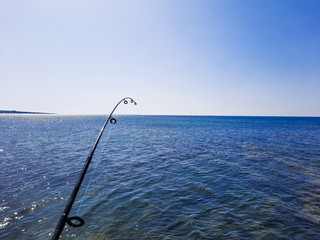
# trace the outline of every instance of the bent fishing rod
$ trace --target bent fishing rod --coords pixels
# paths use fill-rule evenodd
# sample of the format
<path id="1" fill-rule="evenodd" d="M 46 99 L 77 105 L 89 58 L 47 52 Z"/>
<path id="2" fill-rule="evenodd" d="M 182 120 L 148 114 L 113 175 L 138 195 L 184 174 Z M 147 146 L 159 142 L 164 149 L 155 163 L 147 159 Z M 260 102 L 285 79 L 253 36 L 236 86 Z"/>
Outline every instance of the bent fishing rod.
<path id="1" fill-rule="evenodd" d="M 133 99 L 129 97 L 126 97 L 121 100 L 118 103 L 114 108 L 105 122 L 100 132 L 90 153 L 87 158 L 83 168 L 81 172 L 73 190 L 69 199 L 62 215 L 61 216 L 54 233 L 52 239 L 53 240 L 58 240 L 66 224 L 66 223 L 71 226 L 75 227 L 79 227 L 83 225 L 84 224 L 84 220 L 78 216 L 70 217 L 69 218 L 69 214 L 71 210 L 76 197 L 81 185 L 91 161 L 95 151 L 97 147 L 101 137 L 108 122 L 112 124 L 116 124 L 116 119 L 112 117 L 112 116 L 114 112 L 120 104 L 121 103 L 128 104 L 129 101 L 135 105 L 137 105 L 137 104 Z"/>

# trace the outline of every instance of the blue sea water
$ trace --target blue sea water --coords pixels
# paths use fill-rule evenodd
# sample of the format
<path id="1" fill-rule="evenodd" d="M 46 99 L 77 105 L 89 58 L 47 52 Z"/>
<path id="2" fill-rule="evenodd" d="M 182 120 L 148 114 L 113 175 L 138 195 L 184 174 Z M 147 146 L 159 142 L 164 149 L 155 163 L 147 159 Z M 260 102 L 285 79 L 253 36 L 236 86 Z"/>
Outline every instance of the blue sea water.
<path id="1" fill-rule="evenodd" d="M 118 116 L 116 124 L 107 126 L 75 203 L 70 216 L 78 215 L 86 221 L 79 229 L 68 226 L 64 229 L 61 239 L 249 239 L 320 239 L 320 118 L 268 117 L 212 117 L 190 116 Z M 0 239 L 50 239 L 85 161 L 107 116 L 16 115 L 0 115 Z"/>

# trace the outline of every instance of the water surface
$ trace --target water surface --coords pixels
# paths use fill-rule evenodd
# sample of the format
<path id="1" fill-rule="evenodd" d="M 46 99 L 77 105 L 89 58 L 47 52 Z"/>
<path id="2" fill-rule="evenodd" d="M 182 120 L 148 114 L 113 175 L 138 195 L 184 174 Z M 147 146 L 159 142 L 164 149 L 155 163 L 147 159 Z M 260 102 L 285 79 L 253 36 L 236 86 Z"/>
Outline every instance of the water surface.
<path id="1" fill-rule="evenodd" d="M 118 116 L 117 124 L 108 126 L 98 148 L 70 216 L 79 215 L 86 221 L 85 226 L 78 228 L 66 227 L 61 239 L 320 239 L 320 118 L 250 117 L 199 117 L 177 116 Z M 58 221 L 76 181 L 80 171 L 107 116 L 14 115 L 0 115 L 0 192 L 0 239 L 49 239 Z"/>

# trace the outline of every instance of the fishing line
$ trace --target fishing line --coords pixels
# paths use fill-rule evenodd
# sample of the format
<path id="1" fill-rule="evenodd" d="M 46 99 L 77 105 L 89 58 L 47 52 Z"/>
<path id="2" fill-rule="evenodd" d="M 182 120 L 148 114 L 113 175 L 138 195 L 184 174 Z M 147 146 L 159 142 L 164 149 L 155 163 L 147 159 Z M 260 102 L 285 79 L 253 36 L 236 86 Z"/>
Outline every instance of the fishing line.
<path id="1" fill-rule="evenodd" d="M 69 220 L 68 225 L 72 226 L 73 227 L 78 227 L 78 225 L 75 225 L 73 221 L 72 220 L 78 221 L 81 226 L 85 223 L 84 222 L 81 218 L 78 218 L 82 205 L 86 197 L 88 190 L 90 186 L 95 173 L 96 169 L 98 165 L 101 161 L 101 156 L 105 147 L 107 141 L 109 137 L 112 128 L 111 126 L 108 130 L 107 135 L 104 139 L 103 144 L 103 146 L 99 153 L 97 160 L 94 167 L 93 172 L 92 172 L 88 183 L 85 190 L 84 194 L 81 199 L 80 202 L 80 204 L 76 213 L 76 216 L 74 217 L 69 218 L 70 222 Z M 69 238 L 69 235 L 68 235 L 66 240 L 70 239 Z M 116 119 L 118 118 L 118 114 L 115 118 Z"/>
<path id="2" fill-rule="evenodd" d="M 86 196 L 88 190 L 90 186 L 94 175 L 97 167 L 98 165 L 101 161 L 101 157 L 105 148 L 106 143 L 109 137 L 112 127 L 110 127 L 108 131 L 107 135 L 104 140 L 103 144 L 102 149 L 101 149 L 99 154 L 94 168 L 88 183 L 84 194 L 82 198 L 76 214 L 76 216 L 79 216 L 79 211 L 80 213 L 81 208 Z M 118 118 L 118 114 L 117 116 L 113 119 L 117 119 Z"/>

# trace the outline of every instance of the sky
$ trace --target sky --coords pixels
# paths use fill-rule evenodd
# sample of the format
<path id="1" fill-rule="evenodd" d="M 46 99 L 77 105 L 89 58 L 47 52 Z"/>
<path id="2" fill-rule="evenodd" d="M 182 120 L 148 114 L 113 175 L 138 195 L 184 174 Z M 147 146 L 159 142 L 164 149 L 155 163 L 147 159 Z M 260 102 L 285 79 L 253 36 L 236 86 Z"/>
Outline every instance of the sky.
<path id="1" fill-rule="evenodd" d="M 108 114 L 119 100 L 128 96 L 136 100 L 137 106 L 121 106 L 118 113 L 131 114 L 182 115 L 304 116 L 320 116 L 320 1 L 316 0 L 124 0 L 30 0 L 26 1 L 14 0 L 0 0 L 0 109 L 5 110 L 39 111 L 63 114 Z"/>

